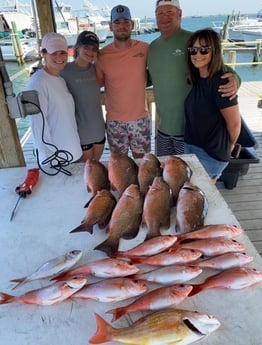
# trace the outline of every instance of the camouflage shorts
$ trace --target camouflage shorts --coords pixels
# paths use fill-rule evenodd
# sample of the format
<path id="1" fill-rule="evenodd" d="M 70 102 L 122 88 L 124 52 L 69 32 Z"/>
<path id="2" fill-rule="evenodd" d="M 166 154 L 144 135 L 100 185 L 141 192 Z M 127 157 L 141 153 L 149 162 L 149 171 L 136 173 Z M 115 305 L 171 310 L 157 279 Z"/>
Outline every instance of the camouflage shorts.
<path id="1" fill-rule="evenodd" d="M 123 122 L 107 120 L 106 123 L 107 138 L 111 150 L 115 149 L 124 153 L 128 153 L 129 148 L 132 152 L 139 153 L 145 153 L 150 152 L 151 148 L 150 129 L 150 120 L 149 116 L 144 117 L 144 118 L 134 121 Z"/>

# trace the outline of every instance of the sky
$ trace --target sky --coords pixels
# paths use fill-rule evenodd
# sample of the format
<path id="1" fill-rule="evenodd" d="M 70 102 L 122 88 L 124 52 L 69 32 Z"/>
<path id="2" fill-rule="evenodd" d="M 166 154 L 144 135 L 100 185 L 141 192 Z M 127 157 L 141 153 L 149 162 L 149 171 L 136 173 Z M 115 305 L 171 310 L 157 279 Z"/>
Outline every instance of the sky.
<path id="1" fill-rule="evenodd" d="M 256 13 L 262 8 L 262 0 L 252 0 L 248 1 L 240 0 L 210 0 L 212 1 L 204 0 L 180 0 L 180 5 L 184 16 L 202 15 L 200 16 L 221 14 L 230 15 L 234 12 L 235 13 L 247 14 Z M 138 17 L 142 18 L 147 17 L 154 17 L 155 4 L 156 0 L 91 0 L 93 4 L 97 4 L 107 5 L 110 7 L 120 4 L 126 5 L 130 8 L 131 12 L 133 18 Z M 66 4 L 71 4 L 73 9 L 79 9 L 83 3 L 83 0 L 64 0 L 63 2 Z M 58 4 L 61 1 L 57 0 Z"/>

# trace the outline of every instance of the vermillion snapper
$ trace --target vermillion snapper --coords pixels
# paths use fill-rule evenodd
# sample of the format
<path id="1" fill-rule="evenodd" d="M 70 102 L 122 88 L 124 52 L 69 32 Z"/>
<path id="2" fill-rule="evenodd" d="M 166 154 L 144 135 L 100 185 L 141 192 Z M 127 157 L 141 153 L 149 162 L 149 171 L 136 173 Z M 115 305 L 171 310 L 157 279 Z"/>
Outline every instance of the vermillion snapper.
<path id="1" fill-rule="evenodd" d="M 243 231 L 241 228 L 235 225 L 223 224 L 212 224 L 210 225 L 206 225 L 196 230 L 186 233 L 182 234 L 178 234 L 178 241 L 181 242 L 185 240 L 192 239 L 201 239 L 217 237 L 224 237 L 231 238 L 240 235 Z"/>
<path id="2" fill-rule="evenodd" d="M 86 284 L 87 279 L 82 277 L 75 277 L 67 280 L 68 281 L 57 282 L 41 288 L 34 290 L 29 291 L 24 294 L 20 296 L 14 296 L 4 293 L 0 293 L 0 304 L 13 303 L 17 303 L 34 304 L 46 306 L 55 304 L 65 300 L 68 298 L 80 289 Z"/>
<path id="3" fill-rule="evenodd" d="M 66 271 L 70 269 L 77 263 L 78 263 L 82 256 L 82 251 L 78 250 L 74 250 L 65 254 L 52 259 L 46 262 L 39 267 L 36 271 L 29 275 L 25 277 L 10 280 L 13 282 L 17 283 L 17 284 L 13 289 L 27 282 L 44 278 L 51 277 Z"/>
<path id="4" fill-rule="evenodd" d="M 120 278 L 112 278 L 101 281 L 91 284 L 85 286 L 73 295 L 72 298 L 75 299 L 87 300 L 90 299 L 95 300 L 101 302 L 116 302 L 140 295 L 149 289 L 144 282 L 125 277 Z"/>
<path id="5" fill-rule="evenodd" d="M 196 277 L 202 273 L 202 269 L 195 267 L 187 265 L 169 265 L 171 266 L 166 266 L 155 269 L 148 272 L 135 274 L 132 278 L 144 280 L 151 282 L 165 285 L 174 284 L 179 284 L 190 280 Z"/>
<path id="6" fill-rule="evenodd" d="M 176 242 L 177 238 L 175 235 L 163 235 L 155 237 L 154 237 L 148 240 L 146 240 L 142 243 L 126 251 L 120 251 L 115 253 L 116 256 L 124 257 L 143 256 L 149 256 L 157 254 L 164 251 L 172 246 Z"/>
<path id="7" fill-rule="evenodd" d="M 52 280 L 64 280 L 70 277 L 81 275 L 86 275 L 90 274 L 90 275 L 102 278 L 122 277 L 134 274 L 138 272 L 139 268 L 134 265 L 127 262 L 123 260 L 111 258 L 105 258 L 103 259 L 97 260 L 80 266 L 61 275 L 52 278 Z"/>
<path id="8" fill-rule="evenodd" d="M 223 237 L 217 237 L 213 238 L 196 240 L 179 244 L 176 245 L 171 248 L 171 250 L 177 250 L 177 248 L 185 248 L 192 249 L 200 251 L 206 256 L 214 256 L 219 255 L 230 252 L 241 252 L 245 250 L 246 249 L 244 244 L 239 242 L 234 239 L 227 238 Z"/>
<path id="9" fill-rule="evenodd" d="M 176 230 L 181 233 L 186 233 L 198 229 L 204 225 L 204 220 L 206 216 L 208 209 L 208 203 L 205 195 L 203 191 L 197 186 L 189 182 L 185 182 L 179 192 L 176 207 Z"/>
<path id="10" fill-rule="evenodd" d="M 139 319 L 130 326 L 125 328 L 114 328 L 109 324 L 99 315 L 95 314 L 97 325 L 97 330 L 93 337 L 89 339 L 89 343 L 96 344 L 112 341 L 118 341 L 124 344 L 149 345 L 149 344 L 160 345 L 177 344 L 186 345 L 203 338 L 207 336 L 219 328 L 220 322 L 212 315 L 205 314 L 184 310 L 163 310 L 143 317 Z"/>
<path id="11" fill-rule="evenodd" d="M 179 284 L 165 287 L 161 287 L 149 292 L 138 298 L 133 302 L 125 306 L 117 308 L 108 311 L 106 312 L 113 315 L 112 321 L 115 321 L 126 314 L 132 312 L 141 311 L 145 311 L 152 310 L 150 311 L 159 310 L 165 308 L 174 308 L 184 300 L 188 295 L 192 289 L 191 285 Z"/>
<path id="12" fill-rule="evenodd" d="M 137 263 L 149 265 L 160 266 L 167 266 L 177 264 L 185 264 L 190 263 L 191 266 L 192 262 L 198 259 L 202 256 L 202 252 L 195 250 L 184 248 L 180 248 L 178 247 L 176 251 L 175 251 L 171 249 L 153 256 L 145 257 L 147 256 L 141 257 L 132 257 L 131 260 L 133 263 Z"/>
<path id="13" fill-rule="evenodd" d="M 230 252 L 206 259 L 191 263 L 191 265 L 195 265 L 201 268 L 207 268 L 214 269 L 223 270 L 235 267 L 239 267 L 243 266 L 252 261 L 253 261 L 253 257 L 245 253 L 239 252 Z"/>
<path id="14" fill-rule="evenodd" d="M 142 195 L 146 195 L 150 185 L 152 184 L 155 177 L 157 176 L 161 176 L 162 173 L 161 164 L 157 157 L 152 153 L 146 153 L 143 157 L 139 163 L 138 175 L 138 179 L 140 190 L 142 194 Z"/>
<path id="15" fill-rule="evenodd" d="M 262 282 L 262 272 L 259 271 L 253 268 L 245 267 L 238 267 L 236 268 L 232 268 L 221 272 L 213 276 L 208 277 L 202 284 L 197 285 L 193 285 L 193 288 L 189 295 L 192 296 L 202 291 L 209 289 L 217 288 L 222 289 L 230 289 L 237 290 L 245 288 L 253 285 L 257 283 Z"/>
<path id="16" fill-rule="evenodd" d="M 118 192 L 120 196 L 126 189 L 130 184 L 138 184 L 137 173 L 138 175 L 138 166 L 132 158 L 123 153 L 119 152 L 111 152 L 108 162 L 108 172 L 109 178 L 111 185 L 111 189 Z"/>
<path id="17" fill-rule="evenodd" d="M 161 176 L 159 176 L 154 178 L 152 185 L 149 188 L 144 200 L 142 220 L 142 225 L 146 225 L 148 230 L 146 239 L 149 239 L 161 235 L 160 229 L 165 229 L 167 230 L 170 226 L 170 189 L 168 185 Z"/>
<path id="18" fill-rule="evenodd" d="M 126 189 L 118 201 L 112 213 L 111 218 L 109 224 L 107 228 L 108 238 L 102 243 L 95 247 L 95 249 L 103 251 L 107 253 L 107 255 L 113 255 L 118 249 L 120 238 L 129 239 L 135 238 L 138 233 L 141 222 L 143 206 L 143 200 L 138 185 L 130 184 Z"/>
<path id="19" fill-rule="evenodd" d="M 108 176 L 108 171 L 107 169 L 101 162 L 94 159 L 88 159 L 85 164 L 84 169 L 84 182 L 86 186 L 88 192 L 92 193 L 92 196 L 96 195 L 97 191 L 102 190 L 100 189 L 105 189 L 109 190 L 110 188 L 110 182 Z"/>
<path id="20" fill-rule="evenodd" d="M 168 184 L 172 192 L 172 195 L 175 203 L 177 200 L 179 191 L 186 181 L 189 181 L 192 175 L 192 171 L 188 164 L 181 158 L 179 157 L 174 156 L 170 156 L 165 159 L 165 161 L 161 163 L 161 167 L 163 168 L 163 177 L 164 179 Z"/>
<path id="21" fill-rule="evenodd" d="M 103 189 L 99 191 L 94 195 L 86 206 L 87 207 L 86 212 L 85 218 L 82 220 L 81 224 L 69 232 L 72 233 L 86 231 L 92 234 L 93 232 L 93 226 L 98 223 L 99 228 L 103 228 L 107 226 L 109 222 L 114 208 L 116 204 L 116 200 L 113 194 L 107 190 Z"/>

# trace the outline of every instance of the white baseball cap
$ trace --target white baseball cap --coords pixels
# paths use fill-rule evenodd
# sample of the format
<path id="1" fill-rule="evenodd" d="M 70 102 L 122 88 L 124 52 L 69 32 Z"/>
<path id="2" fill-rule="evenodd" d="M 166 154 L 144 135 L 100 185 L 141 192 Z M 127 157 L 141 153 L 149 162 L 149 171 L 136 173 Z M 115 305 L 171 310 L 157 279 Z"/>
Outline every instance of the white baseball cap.
<path id="1" fill-rule="evenodd" d="M 41 46 L 41 50 L 45 49 L 49 54 L 52 54 L 57 51 L 63 51 L 67 52 L 68 47 L 67 44 L 66 40 L 63 35 L 60 34 L 55 32 L 50 32 L 46 34 L 45 34 L 43 38 L 42 39 Z"/>
<path id="2" fill-rule="evenodd" d="M 157 8 L 164 5 L 169 5 L 174 6 L 180 9 L 180 5 L 179 0 L 157 0 L 156 4 L 156 8 Z"/>

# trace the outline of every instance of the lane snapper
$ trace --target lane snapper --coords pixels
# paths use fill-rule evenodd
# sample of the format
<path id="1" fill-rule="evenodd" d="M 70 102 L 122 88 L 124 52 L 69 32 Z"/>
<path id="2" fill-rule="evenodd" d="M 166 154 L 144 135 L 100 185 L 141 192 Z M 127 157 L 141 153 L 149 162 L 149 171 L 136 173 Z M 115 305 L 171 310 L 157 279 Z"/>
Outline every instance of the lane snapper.
<path id="1" fill-rule="evenodd" d="M 78 267 L 63 274 L 52 278 L 52 280 L 63 280 L 73 276 L 82 275 L 86 275 L 90 274 L 96 277 L 104 278 L 121 277 L 131 275 L 137 273 L 140 269 L 134 265 L 122 260 L 114 258 L 105 258 L 103 259 L 97 260 Z"/>
<path id="2" fill-rule="evenodd" d="M 193 261 L 194 261 L 198 259 L 202 256 L 202 252 L 196 250 L 185 248 L 179 248 L 179 246 L 175 252 L 173 249 L 171 249 L 149 257 L 133 257 L 132 256 L 131 261 L 136 264 L 137 263 L 156 266 L 166 266 L 176 264 L 185 264 L 190 263 L 190 266 Z"/>
<path id="3" fill-rule="evenodd" d="M 114 315 L 112 321 L 115 321 L 126 314 L 131 312 L 152 310 L 159 310 L 165 308 L 174 308 L 184 300 L 189 294 L 193 287 L 190 285 L 179 284 L 181 285 L 174 285 L 165 287 L 161 287 L 149 292 L 135 300 L 135 301 L 125 306 L 117 308 L 108 311 L 106 312 Z"/>
<path id="4" fill-rule="evenodd" d="M 94 335 L 89 339 L 89 343 L 94 344 L 98 344 L 111 341 L 118 341 L 124 344 L 148 345 L 152 344 L 157 345 L 180 345 L 186 345 L 203 338 L 207 336 L 219 328 L 220 322 L 212 315 L 196 312 L 184 310 L 163 310 L 145 316 L 139 319 L 130 326 L 123 328 L 114 328 L 99 315 L 95 313 L 97 329 Z"/>
<path id="5" fill-rule="evenodd" d="M 199 267 L 195 267 L 187 265 L 169 265 L 171 266 L 166 266 L 152 270 L 148 272 L 135 274 L 133 278 L 138 279 L 149 281 L 155 283 L 159 283 L 165 285 L 182 283 L 190 280 L 198 276 L 202 271 Z"/>
<path id="6" fill-rule="evenodd" d="M 239 235 L 243 232 L 242 228 L 238 227 L 237 225 L 221 224 L 212 224 L 210 225 L 206 225 L 196 230 L 186 233 L 182 234 L 178 234 L 178 241 L 181 242 L 185 240 L 192 239 L 201 239 L 217 237 L 225 237 L 230 238 L 235 237 Z"/>
<path id="7" fill-rule="evenodd" d="M 14 289 L 19 286 L 27 282 L 34 280 L 51 277 L 66 271 L 73 267 L 77 263 L 78 263 L 82 256 L 82 250 L 72 250 L 63 255 L 59 256 L 48 261 L 43 264 L 38 268 L 31 274 L 25 277 L 13 279 L 12 278 L 11 282 L 18 283 L 12 288 Z"/>
<path id="8" fill-rule="evenodd" d="M 87 279 L 83 277 L 75 277 L 66 281 L 57 282 L 41 288 L 34 290 L 29 291 L 22 295 L 18 296 L 14 296 L 4 293 L 0 293 L 0 304 L 13 303 L 17 303 L 34 304 L 46 306 L 55 304 L 64 301 L 80 289 L 87 283 Z"/>
<path id="9" fill-rule="evenodd" d="M 114 254 L 117 256 L 127 257 L 140 256 L 149 256 L 157 254 L 169 248 L 173 245 L 174 245 L 177 239 L 177 236 L 173 235 L 161 235 L 156 237 L 146 240 L 142 243 L 126 251 L 119 251 Z"/>
<path id="10" fill-rule="evenodd" d="M 72 298 L 74 299 L 76 298 L 84 300 L 89 299 L 95 300 L 101 302 L 116 302 L 140 295 L 149 289 L 144 282 L 136 280 L 129 278 L 111 278 L 91 284 L 85 286 L 73 295 Z"/>
<path id="11" fill-rule="evenodd" d="M 217 288 L 222 289 L 230 289 L 237 290 L 245 288 L 260 282 L 262 282 L 262 272 L 259 271 L 253 268 L 245 267 L 239 267 L 235 268 L 232 268 L 221 272 L 215 275 L 208 277 L 202 284 L 194 285 L 192 290 L 189 295 L 190 296 L 197 294 L 202 291 L 209 289 Z"/>
<path id="12" fill-rule="evenodd" d="M 195 262 L 192 262 L 191 265 L 197 266 L 201 268 L 206 268 L 223 270 L 235 267 L 239 267 L 251 262 L 253 260 L 253 256 L 250 256 L 245 253 L 241 252 L 231 252 L 229 253 L 221 254 L 221 255 L 213 257 L 207 258 L 207 259 Z"/>
<path id="13" fill-rule="evenodd" d="M 178 247 L 182 248 L 186 248 L 198 250 L 202 252 L 204 256 L 215 256 L 229 252 L 240 252 L 245 250 L 245 245 L 239 242 L 234 239 L 230 239 L 223 237 L 215 237 L 217 238 L 203 239 L 197 240 L 189 242 L 182 243 L 174 246 L 175 251 Z"/>

